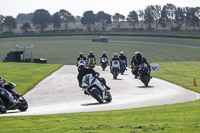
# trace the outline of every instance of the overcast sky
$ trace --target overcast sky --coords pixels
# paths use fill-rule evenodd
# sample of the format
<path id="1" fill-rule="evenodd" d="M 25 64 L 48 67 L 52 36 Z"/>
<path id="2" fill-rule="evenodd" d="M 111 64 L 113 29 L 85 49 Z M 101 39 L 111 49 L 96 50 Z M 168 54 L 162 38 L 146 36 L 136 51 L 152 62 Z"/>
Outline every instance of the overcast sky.
<path id="1" fill-rule="evenodd" d="M 77 15 L 82 16 L 85 11 L 91 10 L 95 13 L 102 11 L 111 15 L 113 15 L 117 12 L 126 16 L 128 15 L 130 11 L 134 10 L 136 11 L 147 8 L 146 7 L 146 6 L 151 5 L 160 5 L 162 6 L 168 3 L 172 3 L 173 4 L 177 7 L 187 7 L 185 6 L 192 7 L 200 7 L 200 0 L 1 0 L 0 5 L 0 14 L 1 14 L 5 16 L 11 16 L 15 17 L 20 13 L 32 13 L 37 9 L 43 9 L 47 10 L 52 14 L 60 10 L 60 9 L 64 9 L 68 11 L 74 15 L 75 16 Z"/>

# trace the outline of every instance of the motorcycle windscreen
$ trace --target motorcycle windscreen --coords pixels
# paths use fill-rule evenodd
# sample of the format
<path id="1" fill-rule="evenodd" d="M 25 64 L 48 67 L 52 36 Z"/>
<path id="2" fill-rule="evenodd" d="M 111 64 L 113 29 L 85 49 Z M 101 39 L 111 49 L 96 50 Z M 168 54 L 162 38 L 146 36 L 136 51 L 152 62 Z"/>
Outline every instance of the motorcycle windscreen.
<path id="1" fill-rule="evenodd" d="M 113 62 L 112 60 L 112 67 L 115 68 L 119 68 L 120 66 L 120 64 L 118 60 L 114 60 Z"/>

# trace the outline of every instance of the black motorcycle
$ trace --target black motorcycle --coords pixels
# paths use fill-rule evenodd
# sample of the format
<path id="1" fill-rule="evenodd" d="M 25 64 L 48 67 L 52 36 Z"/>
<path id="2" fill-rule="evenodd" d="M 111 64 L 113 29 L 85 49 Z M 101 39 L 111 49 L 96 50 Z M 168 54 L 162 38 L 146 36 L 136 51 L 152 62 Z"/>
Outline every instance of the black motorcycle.
<path id="1" fill-rule="evenodd" d="M 148 67 L 146 66 L 147 67 L 143 67 L 139 68 L 138 72 L 139 78 L 144 84 L 146 86 L 148 86 L 148 84 L 151 78 L 150 73 L 150 71 Z"/>
<path id="2" fill-rule="evenodd" d="M 7 83 L 9 84 L 5 84 L 4 87 L 5 89 L 6 87 L 5 91 L 2 92 L 7 94 L 5 95 L 8 95 L 12 98 L 14 102 L 19 101 L 22 103 L 15 109 L 17 109 L 23 112 L 24 110 L 25 112 L 28 108 L 28 104 L 27 102 L 22 95 L 20 95 L 14 96 L 10 91 L 9 93 L 9 89 L 12 90 L 10 89 L 14 89 L 15 92 L 15 86 L 17 86 L 13 83 Z M 14 110 L 13 109 L 9 109 L 8 106 L 9 105 L 6 105 L 4 100 L 2 100 L 4 99 L 0 97 L 0 112 L 2 113 L 6 113 L 8 109 L 9 110 Z"/>

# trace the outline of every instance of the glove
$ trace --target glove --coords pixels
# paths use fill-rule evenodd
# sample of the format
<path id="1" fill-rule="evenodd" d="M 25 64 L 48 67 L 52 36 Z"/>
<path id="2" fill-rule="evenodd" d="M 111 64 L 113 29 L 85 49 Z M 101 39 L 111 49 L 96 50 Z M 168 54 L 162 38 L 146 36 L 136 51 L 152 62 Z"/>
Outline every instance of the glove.
<path id="1" fill-rule="evenodd" d="M 20 97 L 20 95 L 19 94 L 15 94 L 14 96 L 16 99 Z"/>
<path id="2" fill-rule="evenodd" d="M 100 74 L 97 72 L 96 71 L 95 77 L 98 78 Z"/>

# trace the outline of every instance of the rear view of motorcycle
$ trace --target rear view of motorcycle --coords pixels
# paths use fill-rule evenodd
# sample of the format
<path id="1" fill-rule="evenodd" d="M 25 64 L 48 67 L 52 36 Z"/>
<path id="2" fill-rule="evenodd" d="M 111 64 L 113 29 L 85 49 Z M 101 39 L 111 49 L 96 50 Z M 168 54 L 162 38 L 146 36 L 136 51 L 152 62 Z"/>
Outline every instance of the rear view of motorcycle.
<path id="1" fill-rule="evenodd" d="M 148 86 L 148 84 L 151 78 L 150 73 L 150 71 L 148 67 L 146 66 L 147 67 L 143 67 L 139 68 L 138 72 L 139 74 L 139 79 L 143 82 L 145 86 Z"/>
<path id="2" fill-rule="evenodd" d="M 117 60 L 113 60 L 112 62 L 111 73 L 113 74 L 113 78 L 116 79 L 117 79 L 117 77 L 120 71 L 120 62 Z"/>
<path id="3" fill-rule="evenodd" d="M 0 104 L 0 112 L 2 113 L 6 113 L 8 109 L 9 110 L 13 110 L 17 109 L 21 111 L 26 111 L 28 109 L 28 105 L 27 102 L 22 95 L 12 95 L 14 94 L 10 92 L 16 92 L 15 90 L 15 86 L 17 86 L 13 83 L 7 83 L 9 84 L 4 84 L 4 87 L 5 89 L 1 91 Z M 20 105 L 15 107 L 16 108 L 9 108 L 7 104 L 5 104 L 9 101 L 5 101 L 7 100 L 2 96 L 4 95 L 5 97 L 5 95 L 9 97 L 14 101 L 12 102 L 16 102 L 19 101 L 20 103 Z"/>
<path id="4" fill-rule="evenodd" d="M 82 59 L 78 61 L 77 60 L 76 65 L 77 67 L 81 65 L 87 66 L 87 64 L 85 60 Z"/>
<path id="5" fill-rule="evenodd" d="M 88 65 L 86 65 L 90 68 L 94 68 L 95 66 L 95 59 L 93 58 L 89 58 L 87 62 L 88 62 Z"/>
<path id="6" fill-rule="evenodd" d="M 99 81 L 98 76 L 93 77 L 92 74 L 89 74 L 85 75 L 83 79 L 82 86 L 84 90 L 84 93 L 90 95 L 100 103 L 103 103 L 104 99 L 106 102 L 110 102 L 112 101 L 112 97 L 110 93 L 111 92 L 107 90 L 103 84 Z"/>
<path id="7" fill-rule="evenodd" d="M 103 72 L 105 69 L 108 65 L 108 59 L 104 57 L 101 59 L 101 65 Z"/>
<path id="8" fill-rule="evenodd" d="M 121 60 L 121 74 L 122 76 L 125 71 L 126 69 L 126 61 L 125 60 Z"/>

